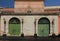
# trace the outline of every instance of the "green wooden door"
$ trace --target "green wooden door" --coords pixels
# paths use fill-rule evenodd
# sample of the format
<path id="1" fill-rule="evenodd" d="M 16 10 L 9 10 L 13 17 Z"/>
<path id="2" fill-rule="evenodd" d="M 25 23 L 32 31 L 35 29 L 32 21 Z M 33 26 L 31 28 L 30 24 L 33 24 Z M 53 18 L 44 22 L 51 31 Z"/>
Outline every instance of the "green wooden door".
<path id="1" fill-rule="evenodd" d="M 16 18 L 12 18 L 9 22 L 9 31 L 10 35 L 19 35 L 20 33 L 20 21 Z"/>
<path id="2" fill-rule="evenodd" d="M 49 24 L 39 24 L 38 27 L 38 32 L 39 36 L 43 36 L 44 37 L 49 35 Z"/>
<path id="3" fill-rule="evenodd" d="M 46 19 L 41 19 L 38 24 L 38 35 L 41 37 L 47 37 L 49 34 L 49 21 Z"/>

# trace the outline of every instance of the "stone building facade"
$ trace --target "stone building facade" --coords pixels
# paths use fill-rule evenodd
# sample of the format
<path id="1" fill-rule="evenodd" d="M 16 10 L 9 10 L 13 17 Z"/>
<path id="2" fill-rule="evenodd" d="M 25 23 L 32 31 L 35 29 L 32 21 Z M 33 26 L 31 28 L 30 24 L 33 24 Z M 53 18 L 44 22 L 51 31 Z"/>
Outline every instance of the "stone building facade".
<path id="1" fill-rule="evenodd" d="M 59 12 L 59 8 L 57 7 L 52 9 L 51 7 L 45 7 L 44 4 L 44 0 L 36 1 L 25 1 L 27 0 L 23 1 L 19 0 L 15 0 L 14 8 L 1 8 L 0 19 L 0 34 L 1 36 L 5 34 L 8 36 L 22 36 L 20 35 L 24 34 L 24 36 L 34 36 L 36 34 L 38 36 L 45 36 L 43 37 L 47 36 L 51 36 L 53 34 L 57 35 L 60 34 L 60 28 L 59 30 L 60 26 L 59 23 L 60 25 L 59 19 L 60 21 Z"/>

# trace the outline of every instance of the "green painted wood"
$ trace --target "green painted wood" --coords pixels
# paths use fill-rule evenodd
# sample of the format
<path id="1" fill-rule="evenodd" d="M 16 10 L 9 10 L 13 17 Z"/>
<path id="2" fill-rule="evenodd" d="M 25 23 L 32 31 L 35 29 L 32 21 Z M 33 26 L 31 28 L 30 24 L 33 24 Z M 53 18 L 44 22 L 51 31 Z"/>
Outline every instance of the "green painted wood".
<path id="1" fill-rule="evenodd" d="M 10 35 L 19 35 L 21 31 L 20 32 L 21 28 L 20 30 L 20 24 L 9 24 L 9 31 Z"/>
<path id="2" fill-rule="evenodd" d="M 19 35 L 21 31 L 20 20 L 16 18 L 12 18 L 11 20 L 10 18 L 9 25 L 9 34 L 12 35 Z"/>
<path id="3" fill-rule="evenodd" d="M 38 35 L 42 37 L 45 37 L 49 35 L 49 24 L 38 24 Z"/>

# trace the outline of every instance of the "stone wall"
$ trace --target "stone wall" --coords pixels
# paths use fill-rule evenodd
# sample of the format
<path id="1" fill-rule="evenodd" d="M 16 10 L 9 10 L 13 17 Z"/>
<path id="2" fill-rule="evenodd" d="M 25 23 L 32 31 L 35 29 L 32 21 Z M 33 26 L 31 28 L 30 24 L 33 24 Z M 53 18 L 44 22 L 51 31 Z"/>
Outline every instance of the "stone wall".
<path id="1" fill-rule="evenodd" d="M 26 16 L 22 16 L 22 15 L 19 16 L 15 15 L 17 16 L 12 15 L 14 16 L 9 15 L 7 16 L 1 16 L 1 35 L 3 35 L 4 29 L 4 19 L 3 21 L 4 17 L 6 21 L 6 33 L 9 37 L 9 32 L 8 34 L 9 30 L 8 27 L 9 29 L 9 20 L 14 17 L 15 17 L 22 21 L 22 18 L 24 20 L 23 23 L 23 32 L 25 36 L 33 36 L 35 32 L 34 33 L 35 29 L 34 31 L 35 26 L 34 28 L 34 23 L 35 19 L 37 19 L 36 22 L 36 33 L 38 34 L 38 22 L 40 18 L 45 17 L 49 19 L 50 21 L 50 34 L 49 34 L 50 36 L 53 32 L 52 28 L 53 30 L 54 28 L 54 32 L 57 36 L 58 34 L 58 16 L 52 16 L 54 15 L 49 16 L 51 15 L 47 16 L 43 16 L 45 15 L 41 16 L 40 15 L 38 16 L 39 15 L 32 16 L 34 15 L 29 16 L 31 15 Z M 53 18 L 55 20 L 54 23 L 54 27 L 53 29 L 52 24 Z M 22 32 L 22 25 L 21 27 L 21 34 Z M 39 36 L 40 35 L 38 35 L 38 36 Z"/>

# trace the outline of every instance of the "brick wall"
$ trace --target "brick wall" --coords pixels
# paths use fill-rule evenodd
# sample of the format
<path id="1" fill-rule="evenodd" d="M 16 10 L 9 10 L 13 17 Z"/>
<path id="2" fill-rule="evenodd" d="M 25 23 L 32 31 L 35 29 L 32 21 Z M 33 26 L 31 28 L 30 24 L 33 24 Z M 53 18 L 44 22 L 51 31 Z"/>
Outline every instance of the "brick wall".
<path id="1" fill-rule="evenodd" d="M 15 1 L 14 9 L 15 8 L 19 8 L 15 11 L 21 11 L 26 12 L 27 10 L 31 10 L 33 12 L 43 12 L 44 10 L 44 2 L 42 1 L 37 2 L 39 1 Z"/>

